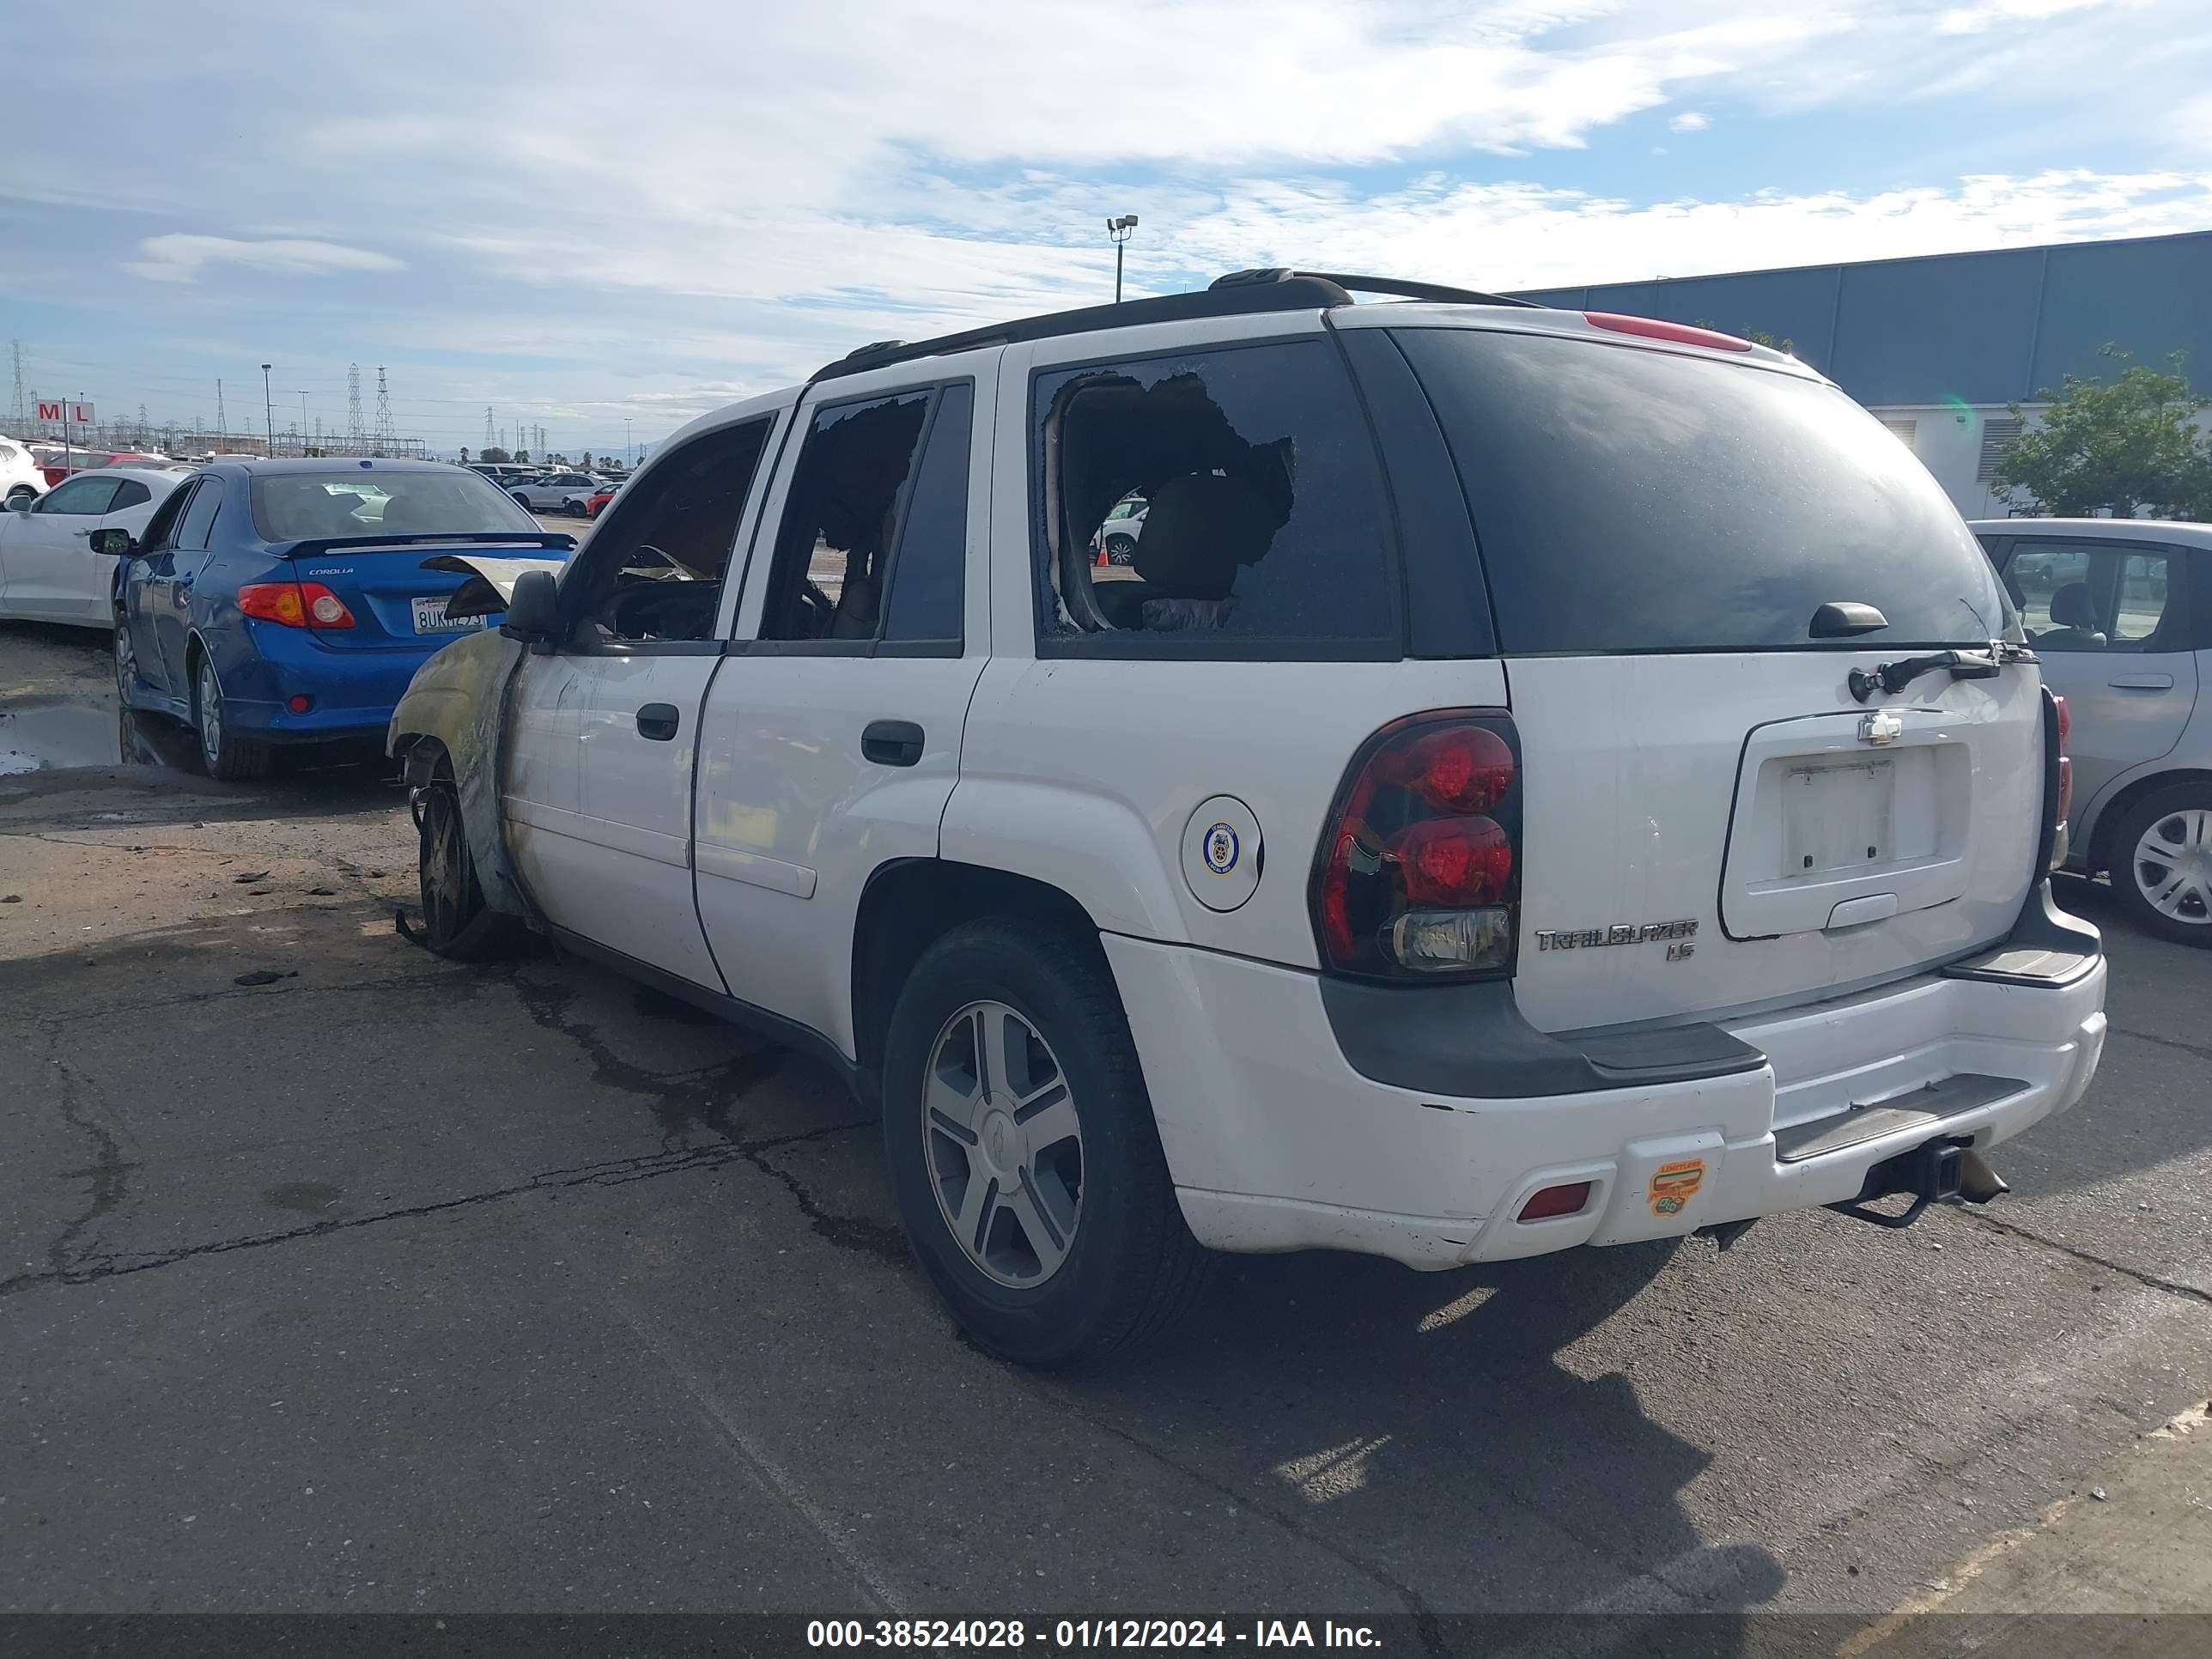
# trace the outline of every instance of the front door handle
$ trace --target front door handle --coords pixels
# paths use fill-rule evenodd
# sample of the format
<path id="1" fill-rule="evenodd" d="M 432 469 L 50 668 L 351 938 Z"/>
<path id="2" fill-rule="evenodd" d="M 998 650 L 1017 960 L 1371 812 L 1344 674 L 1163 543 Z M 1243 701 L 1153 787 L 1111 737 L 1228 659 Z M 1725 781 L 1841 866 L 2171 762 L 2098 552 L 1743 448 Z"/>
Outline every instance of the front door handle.
<path id="1" fill-rule="evenodd" d="M 677 735 L 680 723 L 680 714 L 675 705 L 656 702 L 639 708 L 635 717 L 636 729 L 642 737 L 657 741 L 671 740 Z"/>
<path id="2" fill-rule="evenodd" d="M 916 764 L 921 757 L 925 741 L 924 729 L 913 722 L 880 719 L 865 727 L 862 738 L 862 753 L 872 763 L 890 766 L 906 767 Z"/>
<path id="3" fill-rule="evenodd" d="M 2172 688 L 2174 684 L 2173 676 L 2165 673 L 2139 673 L 2118 676 L 2107 682 L 2111 686 L 2119 689 L 2165 690 Z"/>

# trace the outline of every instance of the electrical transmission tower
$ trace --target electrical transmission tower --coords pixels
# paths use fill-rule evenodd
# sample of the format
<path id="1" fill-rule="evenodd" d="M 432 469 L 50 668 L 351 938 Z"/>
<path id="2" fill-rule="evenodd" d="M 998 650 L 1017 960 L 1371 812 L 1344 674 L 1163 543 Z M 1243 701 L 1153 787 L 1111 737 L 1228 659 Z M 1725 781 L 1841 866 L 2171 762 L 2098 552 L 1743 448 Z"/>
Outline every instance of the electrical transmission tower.
<path id="1" fill-rule="evenodd" d="M 216 428 L 218 434 L 226 434 L 228 430 L 222 379 L 218 378 L 216 381 Z"/>
<path id="2" fill-rule="evenodd" d="M 22 343 L 18 339 L 11 342 L 13 370 L 12 429 L 20 434 L 27 430 L 29 407 L 27 398 L 24 378 Z"/>
<path id="3" fill-rule="evenodd" d="M 493 445 L 495 434 L 493 409 L 487 405 L 484 413 L 484 427 L 483 447 L 489 447 Z"/>
<path id="4" fill-rule="evenodd" d="M 361 400 L 360 368 L 357 363 L 349 364 L 348 380 L 348 413 L 347 440 L 349 451 L 356 453 L 362 452 L 367 447 Z"/>
<path id="5" fill-rule="evenodd" d="M 380 365 L 377 369 L 377 401 L 375 420 L 375 443 L 380 451 L 391 447 L 396 442 L 385 368 Z"/>

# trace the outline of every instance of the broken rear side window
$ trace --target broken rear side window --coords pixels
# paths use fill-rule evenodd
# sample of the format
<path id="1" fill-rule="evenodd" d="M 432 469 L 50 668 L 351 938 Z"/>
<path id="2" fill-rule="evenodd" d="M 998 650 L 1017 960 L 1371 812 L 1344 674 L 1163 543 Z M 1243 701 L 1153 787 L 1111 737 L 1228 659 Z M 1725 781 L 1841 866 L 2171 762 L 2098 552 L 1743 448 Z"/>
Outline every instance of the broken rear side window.
<path id="1" fill-rule="evenodd" d="M 1401 625 L 1387 501 L 1373 447 L 1343 367 L 1328 343 L 1315 340 L 1216 349 L 1201 355 L 1139 358 L 1041 374 L 1034 394 L 1040 489 L 1040 650 L 1048 654 L 1396 658 L 1401 652 Z"/>

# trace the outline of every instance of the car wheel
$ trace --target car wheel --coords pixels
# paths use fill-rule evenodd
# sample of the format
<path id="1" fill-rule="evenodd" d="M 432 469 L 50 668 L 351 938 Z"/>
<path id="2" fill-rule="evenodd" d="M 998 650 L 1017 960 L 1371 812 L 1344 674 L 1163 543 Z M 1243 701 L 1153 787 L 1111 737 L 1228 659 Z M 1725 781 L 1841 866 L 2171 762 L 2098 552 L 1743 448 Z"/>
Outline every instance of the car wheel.
<path id="1" fill-rule="evenodd" d="M 2113 833 L 2112 878 L 2114 890 L 2133 921 L 2148 933 L 2179 942 L 2212 948 L 2212 784 L 2184 783 L 2155 792 L 2128 811 Z"/>
<path id="2" fill-rule="evenodd" d="M 520 492 L 514 492 L 512 497 L 518 505 L 521 507 L 526 511 L 532 511 L 532 503 L 526 495 Z"/>
<path id="3" fill-rule="evenodd" d="M 415 803 L 419 836 L 418 884 L 425 944 L 436 954 L 462 961 L 486 961 L 507 953 L 520 933 L 519 919 L 487 908 L 475 869 L 455 787 L 449 780 L 439 779 L 418 791 Z"/>
<path id="4" fill-rule="evenodd" d="M 112 619 L 112 659 L 116 678 L 118 704 L 126 713 L 131 707 L 138 678 L 134 642 L 131 635 L 125 615 L 118 609 Z"/>
<path id="5" fill-rule="evenodd" d="M 1206 1255 L 1189 1233 L 1176 1202 L 1127 1022 L 1103 960 L 1066 936 L 994 919 L 958 927 L 927 949 L 903 986 L 885 1039 L 883 1127 L 894 1192 L 914 1254 L 964 1332 L 982 1348 L 1016 1363 L 1048 1368 L 1094 1360 L 1157 1338 L 1171 1326 L 1199 1285 Z"/>
<path id="6" fill-rule="evenodd" d="M 1133 538 L 1125 535 L 1115 535 L 1106 538 L 1105 547 L 1109 562 L 1115 565 L 1127 565 L 1132 563 L 1136 544 Z"/>
<path id="7" fill-rule="evenodd" d="M 193 717 L 202 761 L 209 775 L 220 780 L 241 781 L 264 777 L 270 767 L 270 745 L 264 742 L 243 738 L 234 734 L 228 726 L 219 680 L 210 656 L 204 652 L 200 655 L 194 678 Z"/>

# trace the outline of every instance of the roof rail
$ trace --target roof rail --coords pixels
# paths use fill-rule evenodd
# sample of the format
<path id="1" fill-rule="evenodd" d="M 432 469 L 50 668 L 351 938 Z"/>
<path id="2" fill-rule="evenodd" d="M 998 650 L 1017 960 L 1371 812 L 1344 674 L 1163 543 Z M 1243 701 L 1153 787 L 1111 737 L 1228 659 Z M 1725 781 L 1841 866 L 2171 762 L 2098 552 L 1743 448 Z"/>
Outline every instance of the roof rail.
<path id="1" fill-rule="evenodd" d="M 1261 286 L 1213 286 L 1205 290 L 1152 297 L 1055 313 L 911 343 L 885 343 L 864 347 L 816 371 L 809 384 L 890 365 L 988 346 L 1146 324 L 1240 314 L 1320 308 L 1351 303 L 1350 295 L 1333 282 L 1287 272 L 1281 280 Z"/>
<path id="2" fill-rule="evenodd" d="M 1261 268 L 1230 273 L 1214 280 L 1212 289 L 1257 288 L 1277 283 L 1302 282 L 1327 284 L 1345 291 L 1347 301 L 1351 293 L 1372 293 L 1431 302 L 1463 303 L 1540 308 L 1535 302 L 1508 295 L 1403 279 L 1340 273 L 1308 271 L 1283 268 Z"/>

